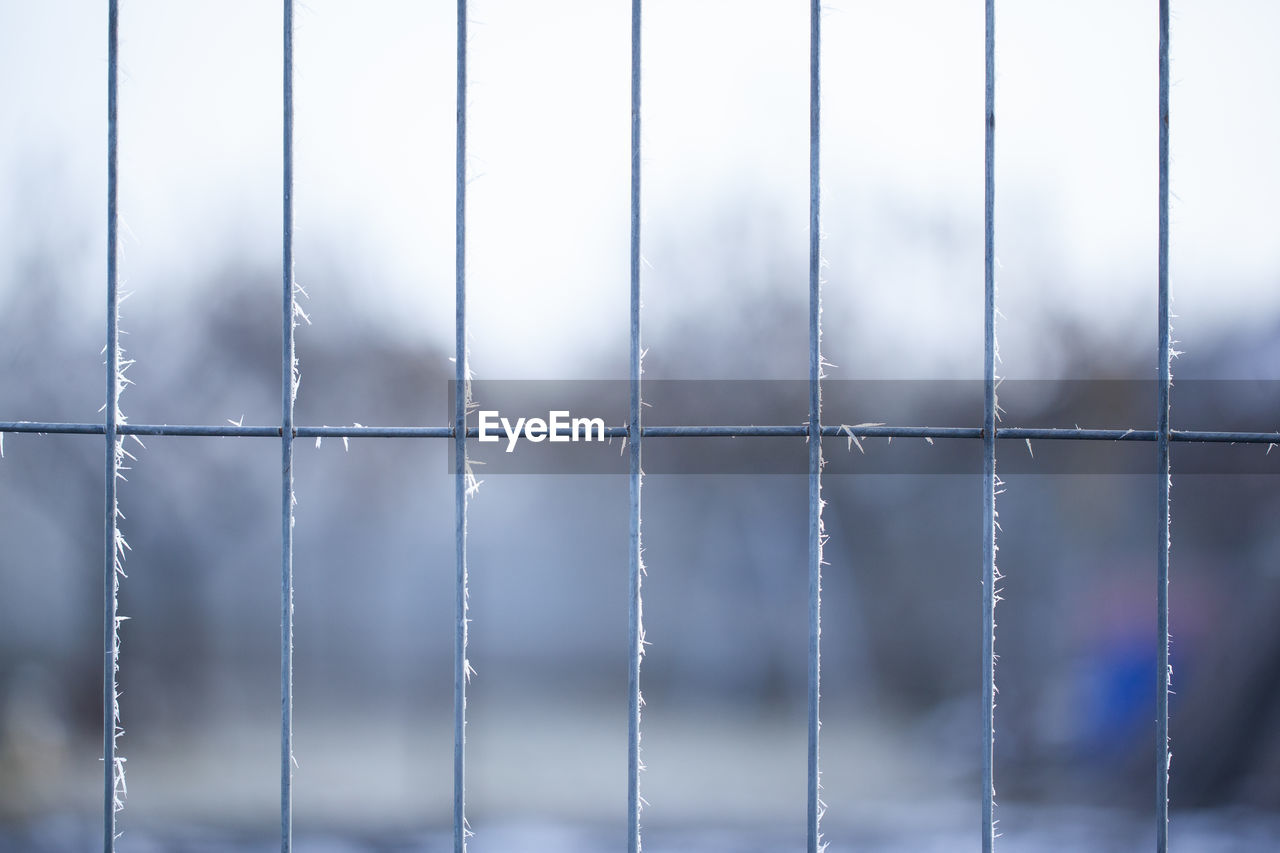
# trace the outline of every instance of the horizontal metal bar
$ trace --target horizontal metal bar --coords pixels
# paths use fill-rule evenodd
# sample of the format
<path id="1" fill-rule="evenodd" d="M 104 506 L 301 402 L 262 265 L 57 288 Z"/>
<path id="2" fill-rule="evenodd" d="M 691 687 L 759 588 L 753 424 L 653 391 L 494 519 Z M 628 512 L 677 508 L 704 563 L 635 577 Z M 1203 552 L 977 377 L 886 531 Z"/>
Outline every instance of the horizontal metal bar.
<path id="1" fill-rule="evenodd" d="M 983 434 L 982 428 L 952 427 L 901 427 L 879 426 L 835 426 L 827 425 L 822 428 L 823 437 L 847 437 L 851 435 L 858 437 L 915 438 L 981 438 Z"/>
<path id="2" fill-rule="evenodd" d="M 164 435 L 175 436 L 224 436 L 247 437 L 283 437 L 282 427 L 250 426 L 154 425 L 122 424 L 118 431 L 123 434 L 158 436 Z"/>
<path id="3" fill-rule="evenodd" d="M 808 427 L 801 425 L 701 425 L 645 426 L 642 432 L 646 437 L 807 437 Z M 1152 442 L 1158 438 L 1154 430 L 1002 427 L 997 430 L 997 438 L 1004 440 L 1094 440 Z M 824 425 L 820 431 L 825 438 L 845 437 L 851 434 L 858 437 L 971 439 L 982 438 L 983 430 L 977 427 L 941 427 L 868 425 L 850 426 Z M 117 431 L 123 435 L 156 436 L 252 437 L 281 437 L 283 431 L 278 426 L 120 424 Z M 293 430 L 296 438 L 453 438 L 452 427 L 299 426 Z M 1170 430 L 1169 437 L 1172 442 L 1197 443 L 1280 444 L 1280 432 Z M 15 421 L 0 423 L 0 433 L 67 434 L 104 435 L 105 424 L 95 423 Z M 606 438 L 626 438 L 629 434 L 628 426 L 605 427 L 604 434 Z M 478 438 L 478 428 L 468 428 L 467 437 Z"/>
<path id="4" fill-rule="evenodd" d="M 319 437 L 350 438 L 366 437 L 371 438 L 453 438 L 454 432 L 452 427 L 360 427 L 300 426 L 295 428 L 295 435 L 302 438 Z"/>
<path id="5" fill-rule="evenodd" d="M 642 434 L 646 437 L 734 437 L 779 436 L 804 437 L 808 435 L 808 427 L 804 425 L 746 426 L 714 425 L 698 426 L 645 426 Z"/>
<path id="6" fill-rule="evenodd" d="M 1017 428 L 1010 427 L 997 429 L 997 439 L 1099 440 L 1155 442 L 1159 433 L 1154 430 L 1080 429 L 1070 428 Z M 1169 430 L 1169 439 L 1174 442 L 1197 443 L 1280 444 L 1280 432 L 1205 431 L 1193 430 Z"/>
<path id="7" fill-rule="evenodd" d="M 80 423 L 55 423 L 19 421 L 21 422 L 0 422 L 0 432 L 11 433 L 44 433 L 105 435 L 105 425 L 101 423 L 94 424 Z"/>
<path id="8" fill-rule="evenodd" d="M 1170 440 L 1176 442 L 1226 443 L 1280 444 L 1280 433 L 1236 432 L 1177 430 L 1170 430 Z"/>
<path id="9" fill-rule="evenodd" d="M 280 426 L 218 425 L 178 425 L 122 424 L 117 428 L 120 434 L 147 436 L 256 437 L 280 438 L 284 432 Z M 452 438 L 453 430 L 449 427 L 361 427 L 299 426 L 293 432 L 296 438 L 330 437 L 339 438 Z M 103 435 L 104 424 L 40 422 L 0 422 L 0 432 L 9 433 L 63 434 L 80 434 Z"/>
<path id="10" fill-rule="evenodd" d="M 996 435 L 1000 439 L 1047 440 L 1063 439 L 1072 440 L 1151 441 L 1157 440 L 1155 430 L 1054 428 L 1021 428 L 1007 427 L 997 428 Z"/>

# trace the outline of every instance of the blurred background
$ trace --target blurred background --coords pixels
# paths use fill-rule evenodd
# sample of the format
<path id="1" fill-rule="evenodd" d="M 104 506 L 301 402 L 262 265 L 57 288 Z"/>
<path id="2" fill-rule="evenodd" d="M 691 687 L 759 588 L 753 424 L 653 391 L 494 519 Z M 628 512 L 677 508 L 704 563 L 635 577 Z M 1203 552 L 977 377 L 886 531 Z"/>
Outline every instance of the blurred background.
<path id="1" fill-rule="evenodd" d="M 136 362 L 121 407 L 133 423 L 279 422 L 280 4 L 125 1 L 121 13 L 120 189 L 124 348 Z M 1038 391 L 1004 401 L 1006 424 L 1152 428 L 1153 400 L 1130 392 L 1156 380 L 1156 3 L 997 4 L 997 238 L 1001 375 Z M 297 276 L 311 323 L 299 329 L 298 424 L 447 425 L 453 343 L 454 3 L 311 1 L 299 5 L 296 36 Z M 830 0 L 823 13 L 824 352 L 832 379 L 885 381 L 889 415 L 852 404 L 827 422 L 981 424 L 983 4 Z M 446 849 L 451 795 L 453 505 L 447 441 L 297 443 L 295 824 L 300 850 Z M 278 806 L 278 443 L 267 439 L 148 438 L 119 493 L 130 553 L 121 590 L 123 755 L 129 759 L 121 851 L 272 849 Z M 801 850 L 805 808 L 806 504 L 802 440 L 757 442 L 733 472 L 683 473 L 679 454 L 645 479 L 645 849 Z M 822 735 L 826 834 L 834 850 L 970 850 L 979 839 L 981 509 L 978 471 L 948 463 L 973 447 L 916 447 L 904 474 L 884 440 L 827 443 Z M 802 380 L 807 376 L 808 3 L 647 0 L 644 9 L 644 335 L 646 380 Z M 1000 445 L 1002 470 L 996 779 L 1003 850 L 1129 850 L 1150 847 L 1154 793 L 1156 484 L 1154 447 L 1134 446 L 1140 467 L 1114 464 L 1110 444 L 1079 442 L 1068 468 L 1013 442 Z M 469 308 L 471 365 L 480 380 L 625 380 L 628 348 L 629 3 L 474 0 L 470 7 Z M 471 635 L 467 809 L 476 851 L 620 850 L 626 833 L 627 478 L 552 470 L 484 476 L 470 513 Z M 1174 427 L 1273 430 L 1280 426 L 1280 247 L 1276 237 L 1280 6 L 1260 0 L 1173 3 L 1171 273 L 1177 358 Z M 106 3 L 0 1 L 0 329 L 0 420 L 99 421 L 104 381 Z M 1280 494 L 1266 446 L 1173 447 L 1173 841 L 1192 850 L 1265 850 L 1280 841 Z M 0 848 L 81 850 L 94 844 L 100 798 L 102 442 L 91 437 L 5 435 L 0 481 Z M 757 422 L 801 423 L 807 415 L 781 383 L 752 383 Z M 946 384 L 949 394 L 893 396 L 917 379 Z M 1067 380 L 1126 390 L 1109 405 Z"/>

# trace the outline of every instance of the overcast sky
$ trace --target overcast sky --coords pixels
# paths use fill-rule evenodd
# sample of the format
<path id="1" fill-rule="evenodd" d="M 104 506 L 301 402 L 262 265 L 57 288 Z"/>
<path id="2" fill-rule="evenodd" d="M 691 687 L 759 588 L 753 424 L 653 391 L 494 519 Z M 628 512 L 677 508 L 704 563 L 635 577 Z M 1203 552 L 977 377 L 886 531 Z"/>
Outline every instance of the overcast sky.
<path id="1" fill-rule="evenodd" d="M 476 0 L 471 5 L 470 267 L 473 364 L 482 376 L 603 375 L 626 360 L 630 4 L 621 0 Z M 824 191 L 827 269 L 827 345 L 840 375 L 981 375 L 983 4 L 977 0 L 830 1 L 824 13 Z M 1084 0 L 1071 3 L 997 2 L 997 226 L 1004 371 L 1016 377 L 1052 371 L 1056 356 L 1037 347 L 1047 318 L 1072 316 L 1115 342 L 1155 341 L 1156 0 Z M 804 299 L 807 248 L 808 4 L 799 0 L 647 0 L 644 19 L 645 322 L 658 325 L 701 312 L 711 324 L 727 298 L 762 304 L 781 287 Z M 395 332 L 450 342 L 453 318 L 454 4 L 440 0 L 312 0 L 299 7 L 296 38 L 298 279 L 305 285 L 336 267 L 352 278 L 342 297 L 312 293 L 316 322 L 340 323 L 346 306 L 360 305 Z M 124 270 L 137 313 L 174 311 L 178 295 L 231 256 L 274 269 L 279 254 L 281 4 L 262 0 L 122 0 L 121 209 L 126 225 Z M 1266 0 L 1175 0 L 1173 22 L 1173 282 L 1182 348 L 1275 326 L 1280 280 L 1279 52 L 1280 5 Z M 0 2 L 0 174 L 9 189 L 0 211 L 0 252 L 11 256 L 54 233 L 80 234 L 86 317 L 100 316 L 104 234 L 106 1 Z M 726 257 L 780 257 L 779 275 L 723 275 Z M 585 350 L 610 354 L 596 366 L 576 362 Z M 5 263 L 2 286 L 20 286 Z"/>

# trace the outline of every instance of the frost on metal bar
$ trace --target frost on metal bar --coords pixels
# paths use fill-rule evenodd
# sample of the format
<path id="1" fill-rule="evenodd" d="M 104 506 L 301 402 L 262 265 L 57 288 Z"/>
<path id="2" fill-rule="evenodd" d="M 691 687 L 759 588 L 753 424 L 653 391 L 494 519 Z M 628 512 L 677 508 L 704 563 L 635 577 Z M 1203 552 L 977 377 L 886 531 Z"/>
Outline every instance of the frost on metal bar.
<path id="1" fill-rule="evenodd" d="M 810 128 L 809 285 L 809 396 L 808 445 L 808 685 L 807 706 L 808 728 L 807 759 L 807 848 L 810 853 L 818 853 L 823 847 L 820 825 L 823 811 L 819 762 L 820 632 L 821 571 L 825 538 L 822 519 L 821 474 L 822 462 L 821 383 L 822 373 L 821 330 L 820 102 L 821 0 L 810 0 Z"/>
<path id="2" fill-rule="evenodd" d="M 1169 600 L 1170 495 L 1171 477 L 1169 446 L 1171 360 L 1168 268 L 1169 250 L 1169 0 L 1159 0 L 1159 82 L 1158 137 L 1159 176 L 1158 193 L 1158 336 L 1157 471 L 1158 493 L 1157 613 L 1158 626 L 1156 768 L 1156 849 L 1162 853 L 1168 849 L 1168 780 L 1171 757 L 1169 742 L 1168 698 L 1170 690 L 1171 672 L 1169 658 Z"/>
<path id="3" fill-rule="evenodd" d="M 641 428 L 644 438 L 697 437 L 808 437 L 808 424 L 788 425 L 648 425 Z M 821 431 L 823 437 L 904 438 L 980 439 L 985 435 L 982 427 L 899 426 L 859 424 L 855 425 L 823 425 Z M 1140 442 L 1156 442 L 1157 430 L 1112 429 L 996 427 L 996 440 L 1078 440 Z M 117 435 L 199 437 L 282 437 L 280 426 L 121 424 L 117 425 Z M 455 438 L 454 427 L 294 426 L 294 438 Z M 1170 442 L 1280 445 L 1280 432 L 1181 430 L 1170 429 Z M 68 434 L 103 435 L 106 429 L 102 423 L 0 421 L 0 434 Z M 629 426 L 607 427 L 604 436 L 618 438 L 630 435 Z M 473 427 L 467 429 L 467 438 L 477 438 L 478 430 Z"/>
<path id="4" fill-rule="evenodd" d="M 629 449 L 628 706 L 628 853 L 639 853 L 641 848 L 640 815 L 643 803 L 639 788 L 639 774 L 643 767 L 640 754 L 642 700 L 639 680 L 644 638 L 641 587 L 644 570 L 641 539 L 642 441 L 643 437 L 641 381 L 643 353 L 640 340 L 641 304 L 640 294 L 641 106 L 641 0 L 632 0 L 631 39 L 631 121 L 630 248 Z"/>
<path id="5" fill-rule="evenodd" d="M 995 586 L 999 576 L 995 563 L 997 518 L 995 496 L 997 484 L 995 447 L 997 409 L 995 371 L 997 352 L 995 328 L 994 235 L 994 137 L 995 69 L 994 0 L 987 0 L 985 8 L 985 188 L 984 211 L 985 228 L 984 249 L 984 451 L 982 493 L 983 497 L 982 652 L 983 730 L 981 821 L 982 825 L 982 849 L 988 853 L 994 848 L 995 833 L 993 764 L 994 760 L 995 660 L 994 644 L 995 624 L 994 610 L 998 595 Z"/>
<path id="6" fill-rule="evenodd" d="M 280 791 L 281 849 L 284 853 L 292 849 L 292 773 L 293 767 L 292 738 L 293 691 L 292 675 L 293 653 L 293 513 L 295 499 L 292 467 L 294 435 L 293 423 L 298 377 L 294 338 L 298 312 L 295 293 L 293 243 L 294 212 L 293 203 L 293 0 L 283 0 L 283 121 L 282 338 L 281 383 L 282 389 L 281 466 L 282 524 L 281 571 L 281 722 Z"/>
<path id="7" fill-rule="evenodd" d="M 470 379 L 466 341 L 466 279 L 467 33 L 467 1 L 457 0 L 456 88 L 455 225 L 455 402 L 453 435 L 455 454 L 455 533 L 456 543 L 454 691 L 454 786 L 452 824 L 454 853 L 464 853 L 470 832 L 465 819 L 465 755 L 466 687 L 470 671 L 467 656 L 468 605 L 466 536 L 468 498 L 478 484 L 471 476 L 466 455 L 466 417 L 470 393 Z"/>
<path id="8" fill-rule="evenodd" d="M 107 275 L 106 336 L 106 400 L 104 409 L 105 461 L 105 499 L 102 735 L 103 739 L 103 850 L 110 853 L 115 850 L 116 814 L 122 807 L 125 793 L 124 759 L 117 754 L 117 741 L 121 734 L 118 685 L 119 633 L 118 594 L 126 543 L 119 529 L 117 487 L 126 453 L 118 428 L 123 419 L 119 406 L 119 396 L 126 382 L 119 343 L 118 312 L 118 71 L 119 64 L 118 1 L 111 0 L 108 12 Z"/>

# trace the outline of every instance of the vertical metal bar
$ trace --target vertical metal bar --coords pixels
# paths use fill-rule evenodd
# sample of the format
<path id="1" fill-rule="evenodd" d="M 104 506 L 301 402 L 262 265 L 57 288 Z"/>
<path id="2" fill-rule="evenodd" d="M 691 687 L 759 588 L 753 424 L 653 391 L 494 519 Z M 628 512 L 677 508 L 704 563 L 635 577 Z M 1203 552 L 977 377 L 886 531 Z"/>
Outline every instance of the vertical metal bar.
<path id="1" fill-rule="evenodd" d="M 465 853 L 468 830 L 465 819 L 465 730 L 467 662 L 467 565 L 466 557 L 467 505 L 466 412 L 468 397 L 468 372 L 466 338 L 466 191 L 467 1 L 457 0 L 457 40 L 456 143 L 455 272 L 456 282 L 454 447 L 455 451 L 455 520 L 456 554 L 454 690 L 454 780 L 453 829 L 455 853 Z"/>
<path id="2" fill-rule="evenodd" d="M 105 454 L 105 499 L 103 667 L 102 725 L 104 771 L 103 790 L 103 850 L 109 853 L 115 850 L 117 770 L 116 742 L 117 722 L 117 691 L 116 676 L 118 660 L 117 625 L 117 602 L 118 580 L 116 568 L 118 533 L 117 479 L 119 474 L 119 456 L 117 452 L 118 406 L 120 384 L 118 334 L 118 121 L 118 1 L 110 0 L 108 18 L 107 259 Z"/>
<path id="3" fill-rule="evenodd" d="M 1157 414 L 1158 504 L 1159 509 L 1157 566 L 1158 654 L 1157 691 L 1157 850 L 1164 853 L 1168 846 L 1168 778 L 1170 762 L 1168 704 L 1171 676 L 1169 658 L 1169 543 L 1171 471 L 1169 449 L 1170 407 L 1170 329 L 1168 268 L 1169 234 L 1168 208 L 1169 192 L 1169 0 L 1159 0 L 1159 82 L 1158 317 L 1158 403 Z"/>
<path id="4" fill-rule="evenodd" d="M 820 0 L 811 0 L 810 17 L 810 164 L 809 247 L 809 344 L 808 499 L 809 542 L 808 561 L 808 625 L 809 629 L 807 714 L 808 719 L 807 768 L 807 848 L 810 853 L 817 853 L 821 843 L 820 822 L 821 818 L 819 757 L 820 639 L 820 617 L 822 542 L 821 468 L 822 464 L 821 433 L 820 342 L 821 281 L 820 160 Z"/>
<path id="5" fill-rule="evenodd" d="M 283 145 L 282 324 L 282 493 L 281 608 L 281 743 L 280 786 L 281 851 L 287 853 L 292 849 L 292 736 L 293 692 L 292 674 L 293 654 L 293 520 L 294 488 L 292 466 L 296 358 L 294 336 L 295 315 L 293 237 L 294 218 L 293 199 L 293 0 L 283 0 Z"/>
<path id="6" fill-rule="evenodd" d="M 631 176 L 630 199 L 630 384 L 629 417 L 629 529 L 628 710 L 628 853 L 639 853 L 641 800 L 639 791 L 640 753 L 640 667 L 643 654 L 643 633 L 641 587 L 643 570 L 641 533 L 642 445 L 640 311 L 640 301 L 641 85 L 641 24 L 642 0 L 632 0 L 631 51 Z"/>
<path id="7" fill-rule="evenodd" d="M 984 387 L 983 540 L 983 620 L 982 658 L 983 662 L 982 849 L 986 853 L 993 849 L 995 836 L 993 763 L 994 759 L 994 712 L 995 702 L 994 665 L 995 603 L 996 599 L 995 538 L 995 422 L 996 410 L 995 375 L 994 202 L 994 139 L 995 127 L 994 0 L 987 0 L 985 56 L 986 72 L 985 129 L 985 202 L 984 301 Z"/>

